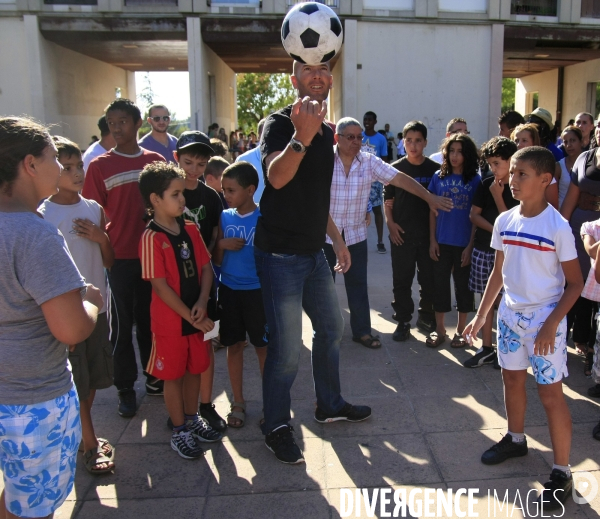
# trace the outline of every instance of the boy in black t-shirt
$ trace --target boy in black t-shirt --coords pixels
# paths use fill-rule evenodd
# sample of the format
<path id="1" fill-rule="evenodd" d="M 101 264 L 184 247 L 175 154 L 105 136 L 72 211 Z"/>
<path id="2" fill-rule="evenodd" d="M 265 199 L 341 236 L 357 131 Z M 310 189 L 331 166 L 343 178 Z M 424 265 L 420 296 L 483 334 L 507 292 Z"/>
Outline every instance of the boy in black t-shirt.
<path id="1" fill-rule="evenodd" d="M 393 279 L 393 288 L 394 300 L 392 304 L 398 324 L 392 338 L 396 341 L 405 341 L 409 338 L 414 305 L 412 298 L 412 286 L 416 264 L 420 293 L 417 326 L 422 332 L 429 333 L 435 329 L 435 319 L 433 307 L 433 267 L 429 252 L 429 205 L 420 198 L 390 184 L 385 187 L 384 196 L 384 207 L 390 238 Z M 391 165 L 410 176 L 427 188 L 435 172 L 440 169 L 440 164 L 424 156 L 423 151 L 427 144 L 427 128 L 421 121 L 411 121 L 405 125 L 403 132 L 406 155 Z"/>
<path id="2" fill-rule="evenodd" d="M 479 186 L 474 196 L 470 216 L 470 220 L 476 227 L 469 282 L 469 289 L 473 292 L 483 295 L 494 265 L 495 253 L 491 246 L 493 225 L 499 214 L 519 205 L 519 201 L 515 200 L 512 196 L 509 185 L 509 172 L 511 156 L 518 150 L 514 142 L 504 137 L 495 137 L 481 147 L 481 155 L 487 161 L 493 175 L 484 179 Z M 494 369 L 500 369 L 496 353 L 492 345 L 492 331 L 494 320 L 494 307 L 492 307 L 482 328 L 482 341 L 483 345 L 473 357 L 464 362 L 464 367 L 475 368 L 487 364 L 494 364 Z"/>
<path id="3" fill-rule="evenodd" d="M 210 145 L 210 140 L 204 133 L 197 131 L 188 131 L 182 133 L 177 143 L 177 149 L 174 153 L 175 158 L 185 173 L 185 185 L 184 196 L 186 200 L 186 206 L 183 215 L 185 219 L 193 221 L 199 226 L 201 235 L 210 254 L 215 244 L 218 229 L 218 225 L 223 208 L 219 195 L 215 190 L 204 184 L 201 180 L 204 174 L 208 162 L 214 151 Z M 214 351 L 209 347 L 210 365 L 201 377 L 200 402 L 200 415 L 207 420 L 210 426 L 220 432 L 224 431 L 227 425 L 224 419 L 216 412 L 215 407 L 212 403 L 212 393 L 214 374 Z M 210 306 L 217 299 L 212 289 Z"/>

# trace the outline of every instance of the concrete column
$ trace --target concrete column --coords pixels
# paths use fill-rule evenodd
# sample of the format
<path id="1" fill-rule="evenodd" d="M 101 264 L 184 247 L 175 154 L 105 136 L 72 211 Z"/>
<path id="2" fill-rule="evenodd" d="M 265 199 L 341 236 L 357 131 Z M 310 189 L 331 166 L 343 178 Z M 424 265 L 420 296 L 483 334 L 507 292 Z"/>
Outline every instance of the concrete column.
<path id="1" fill-rule="evenodd" d="M 26 36 L 26 46 L 27 64 L 29 71 L 29 80 L 31 91 L 31 111 L 30 115 L 34 118 L 42 122 L 46 122 L 45 103 L 44 98 L 42 58 L 42 37 L 39 30 L 37 15 L 26 15 L 23 16 Z"/>
<path id="2" fill-rule="evenodd" d="M 488 115 L 488 139 L 497 134 L 497 119 L 500 115 L 502 98 L 502 83 L 504 24 L 493 24 L 491 34 L 490 77 L 489 75 L 490 89 Z"/>
<path id="3" fill-rule="evenodd" d="M 126 71 L 127 87 L 127 98 L 135 102 L 137 101 L 136 94 L 136 87 L 135 72 L 131 71 Z"/>
<path id="4" fill-rule="evenodd" d="M 187 17 L 188 66 L 190 89 L 190 110 L 191 108 L 190 126 L 192 130 L 200 130 L 203 126 L 203 101 L 202 88 L 204 84 L 204 73 L 202 48 L 203 44 L 201 34 L 200 18 L 196 17 Z"/>
<path id="5" fill-rule="evenodd" d="M 344 48 L 341 58 L 343 61 L 343 70 L 342 85 L 334 85 L 335 88 L 340 88 L 342 96 L 342 113 L 335 115 L 339 117 L 357 117 L 357 93 L 358 88 L 357 67 L 357 55 L 358 51 L 357 32 L 357 21 L 346 19 L 344 27 L 345 32 L 344 37 Z"/>

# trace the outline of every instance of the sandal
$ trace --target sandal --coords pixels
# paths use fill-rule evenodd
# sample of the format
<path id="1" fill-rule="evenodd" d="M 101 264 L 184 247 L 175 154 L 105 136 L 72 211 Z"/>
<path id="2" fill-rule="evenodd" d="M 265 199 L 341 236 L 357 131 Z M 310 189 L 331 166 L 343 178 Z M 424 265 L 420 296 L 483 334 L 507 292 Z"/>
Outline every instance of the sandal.
<path id="1" fill-rule="evenodd" d="M 468 344 L 464 337 L 459 333 L 455 333 L 450 345 L 454 348 L 459 348 L 466 347 Z"/>
<path id="2" fill-rule="evenodd" d="M 592 373 L 593 366 L 594 360 L 594 355 L 593 351 L 588 351 L 585 358 L 584 365 L 584 375 L 587 377 L 591 377 Z"/>
<path id="3" fill-rule="evenodd" d="M 382 344 L 378 335 L 373 336 L 369 334 L 366 338 L 352 337 L 352 341 L 360 344 L 368 348 L 372 349 L 376 349 L 381 348 Z"/>
<path id="4" fill-rule="evenodd" d="M 427 347 L 436 348 L 438 347 L 445 342 L 446 338 L 446 334 L 439 334 L 436 332 L 432 332 L 427 338 L 425 342 Z"/>
<path id="5" fill-rule="evenodd" d="M 107 439 L 103 438 L 97 438 L 99 446 L 102 450 L 104 455 L 112 461 L 114 460 L 115 452 L 115 448 L 111 445 Z M 84 452 L 83 441 L 82 441 L 78 450 L 82 453 Z"/>
<path id="6" fill-rule="evenodd" d="M 233 402 L 231 405 L 231 410 L 229 414 L 228 412 L 227 418 L 227 422 L 229 427 L 236 428 L 242 428 L 244 425 L 246 417 L 245 410 L 246 412 L 246 406 L 245 402 Z M 234 418 L 240 421 L 241 423 L 237 425 L 231 423 L 230 418 Z M 238 407 L 242 409 L 242 411 L 233 411 L 234 407 Z"/>
<path id="7" fill-rule="evenodd" d="M 87 471 L 91 474 L 101 474 L 111 472 L 114 470 L 115 466 L 114 462 L 105 455 L 101 446 L 89 450 L 83 453 L 84 465 Z M 97 468 L 101 464 L 108 465 L 103 468 Z"/>

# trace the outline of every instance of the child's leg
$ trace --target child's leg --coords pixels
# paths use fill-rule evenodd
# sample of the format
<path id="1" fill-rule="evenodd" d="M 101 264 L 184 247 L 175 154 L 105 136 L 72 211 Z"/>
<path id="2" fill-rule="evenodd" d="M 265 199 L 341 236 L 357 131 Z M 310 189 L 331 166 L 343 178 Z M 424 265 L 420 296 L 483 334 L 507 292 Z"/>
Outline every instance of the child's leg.
<path id="1" fill-rule="evenodd" d="M 201 383 L 201 374 L 191 374 L 187 370 L 183 378 L 182 392 L 183 404 L 183 410 L 186 415 L 196 415 L 198 412 L 198 406 L 199 394 Z"/>
<path id="2" fill-rule="evenodd" d="M 452 247 L 453 267 L 452 278 L 453 276 L 458 313 L 457 333 L 462 334 L 467 322 L 468 313 L 474 311 L 474 294 L 469 288 L 469 280 L 471 267 L 470 262 L 467 266 L 462 266 L 462 257 L 464 249 L 460 247 Z"/>
<path id="3" fill-rule="evenodd" d="M 237 342 L 236 344 L 227 347 L 227 360 L 229 376 L 233 394 L 233 402 L 244 402 L 243 391 L 243 359 L 245 344 L 244 342 Z M 236 407 L 231 410 L 238 410 Z M 239 425 L 237 422 L 235 425 Z"/>
<path id="4" fill-rule="evenodd" d="M 433 305 L 434 305 L 436 324 L 436 331 L 438 335 L 445 336 L 446 332 L 444 320 L 444 314 L 452 310 L 451 297 L 451 289 L 450 285 L 452 269 L 452 255 L 451 251 L 452 247 L 443 244 L 439 244 L 439 254 L 438 261 L 433 261 L 434 286 Z"/>
<path id="5" fill-rule="evenodd" d="M 267 347 L 256 347 L 255 350 L 258 358 L 261 377 L 261 379 L 264 373 L 264 367 L 267 354 Z"/>
<path id="6" fill-rule="evenodd" d="M 508 431 L 515 433 L 524 433 L 524 428 L 526 406 L 527 400 L 525 386 L 527 374 L 527 370 L 513 370 L 503 369 L 502 374 L 504 385 L 504 395 L 508 426 Z"/>
<path id="7" fill-rule="evenodd" d="M 91 409 L 94 399 L 96 391 L 90 389 L 89 396 L 86 400 L 80 400 L 80 415 L 82 430 L 82 439 L 84 447 L 84 451 L 87 451 L 98 446 L 98 441 L 93 426 L 91 414 Z"/>
<path id="8" fill-rule="evenodd" d="M 206 371 L 203 372 L 201 376 L 200 387 L 200 402 L 203 404 L 210 404 L 212 400 L 212 395 L 214 376 L 214 351 L 211 346 L 209 349 L 210 364 Z"/>
<path id="9" fill-rule="evenodd" d="M 538 393 L 543 404 L 547 415 L 554 456 L 554 464 L 568 467 L 571 443 L 572 431 L 572 422 L 570 412 L 564 397 L 562 386 L 562 380 L 553 384 L 538 384 Z"/>
<path id="10" fill-rule="evenodd" d="M 482 329 L 482 345 L 485 346 L 492 347 L 493 339 L 494 310 L 494 305 L 486 315 L 486 320 Z"/>
<path id="11" fill-rule="evenodd" d="M 173 380 L 168 380 L 164 381 L 164 398 L 166 407 L 174 427 L 179 427 L 185 423 L 184 413 L 183 390 L 183 385 L 184 377 Z"/>

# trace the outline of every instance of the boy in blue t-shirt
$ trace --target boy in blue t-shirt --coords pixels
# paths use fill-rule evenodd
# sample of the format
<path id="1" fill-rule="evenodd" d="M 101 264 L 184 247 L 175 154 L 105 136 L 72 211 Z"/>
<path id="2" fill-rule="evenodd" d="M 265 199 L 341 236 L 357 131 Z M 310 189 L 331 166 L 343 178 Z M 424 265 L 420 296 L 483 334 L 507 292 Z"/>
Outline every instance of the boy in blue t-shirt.
<path id="1" fill-rule="evenodd" d="M 257 170 L 250 163 L 242 161 L 233 164 L 225 169 L 222 178 L 223 192 L 229 208 L 222 213 L 213 256 L 214 263 L 221 266 L 220 284 L 218 291 L 218 302 L 221 312 L 221 343 L 227 347 L 227 358 L 229 375 L 233 393 L 233 402 L 227 418 L 229 427 L 239 428 L 244 425 L 246 408 L 243 396 L 243 354 L 246 343 L 246 332 L 255 347 L 262 377 L 267 350 L 268 332 L 259 279 L 256 270 L 254 255 L 254 238 L 256 225 L 260 212 L 253 198 L 259 182 Z"/>

